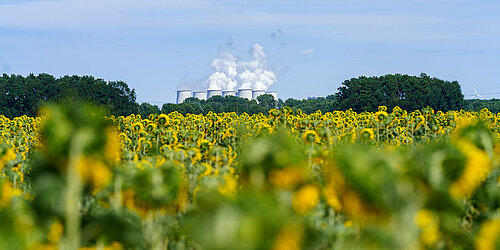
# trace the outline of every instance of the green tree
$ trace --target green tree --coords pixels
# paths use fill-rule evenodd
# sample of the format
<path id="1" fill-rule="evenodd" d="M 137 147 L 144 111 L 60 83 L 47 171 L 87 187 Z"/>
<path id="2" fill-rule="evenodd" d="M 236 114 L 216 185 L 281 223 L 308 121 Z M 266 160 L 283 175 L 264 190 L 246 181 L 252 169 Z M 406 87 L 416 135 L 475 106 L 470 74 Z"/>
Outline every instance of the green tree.
<path id="1" fill-rule="evenodd" d="M 37 111 L 43 104 L 51 102 L 60 103 L 64 104 L 69 102 L 84 101 L 103 106 L 108 109 L 110 113 L 117 115 L 127 115 L 140 112 L 136 99 L 135 91 L 130 89 L 127 84 L 121 81 L 113 82 L 107 82 L 101 79 L 97 79 L 91 76 L 66 76 L 56 79 L 52 76 L 48 74 L 40 74 L 37 76 L 30 74 L 25 77 L 18 75 L 11 75 L 3 74 L 0 78 L 0 113 L 10 118 L 23 115 L 35 116 Z"/>
<path id="2" fill-rule="evenodd" d="M 176 111 L 182 114 L 185 114 L 185 110 L 181 103 L 180 104 L 166 103 L 165 105 L 164 103 L 161 109 L 161 113 L 165 113 L 166 114 Z"/>
<path id="3" fill-rule="evenodd" d="M 463 95 L 459 83 L 455 81 L 451 82 L 438 79 L 422 73 L 418 76 L 403 75 L 399 74 L 376 77 L 367 77 L 363 76 L 344 81 L 336 94 L 334 99 L 338 100 L 339 109 L 352 109 L 359 112 L 364 111 L 375 111 L 380 106 L 384 105 L 390 108 L 397 106 L 407 110 L 421 109 L 429 106 L 437 110 L 447 111 L 448 110 L 460 110 L 463 106 Z"/>
<path id="4" fill-rule="evenodd" d="M 268 109 L 276 108 L 277 106 L 277 102 L 272 95 L 266 94 L 265 94 L 257 97 L 258 102 L 261 107 Z"/>
<path id="5" fill-rule="evenodd" d="M 147 117 L 151 114 L 160 114 L 161 112 L 158 106 L 149 104 L 144 102 L 145 103 L 141 103 L 141 104 L 139 107 L 139 115 L 140 113 L 142 117 Z"/>
<path id="6" fill-rule="evenodd" d="M 485 108 L 494 113 L 500 113 L 500 99 L 481 100 L 477 99 L 469 99 L 464 101 L 465 102 L 464 107 L 465 105 L 465 109 L 472 111 L 479 111 Z"/>

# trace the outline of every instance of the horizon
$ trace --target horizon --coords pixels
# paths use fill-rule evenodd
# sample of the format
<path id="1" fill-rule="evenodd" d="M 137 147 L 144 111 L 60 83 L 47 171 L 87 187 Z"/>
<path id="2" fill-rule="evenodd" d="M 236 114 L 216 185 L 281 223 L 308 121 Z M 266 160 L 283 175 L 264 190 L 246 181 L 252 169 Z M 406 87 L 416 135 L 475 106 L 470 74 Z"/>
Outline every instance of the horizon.
<path id="1" fill-rule="evenodd" d="M 278 100 L 286 101 L 287 99 L 304 100 L 314 98 L 326 98 L 330 95 L 335 95 L 338 90 L 335 92 L 329 93 L 325 95 L 308 96 L 303 98 L 297 98 L 291 97 L 281 98 L 278 91 L 272 90 L 264 90 L 266 94 L 273 93 L 278 93 Z M 496 97 L 488 98 L 484 97 L 478 92 L 477 96 L 473 94 L 469 95 L 464 94 L 462 87 L 459 82 L 458 82 L 464 96 L 464 100 L 489 100 L 500 99 Z M 61 78 L 67 76 L 72 77 L 70 76 L 87 77 L 92 77 L 96 79 L 102 80 L 106 82 L 121 81 L 128 85 L 127 81 L 119 80 L 115 80 L 111 81 L 97 76 L 89 75 L 65 75 L 57 76 L 51 75 L 56 78 Z M 187 88 L 179 88 L 175 90 L 176 96 L 178 91 L 190 91 L 192 96 L 190 97 L 197 98 L 193 95 L 196 93 L 206 93 L 210 89 L 199 90 L 195 90 Z M 177 104 L 176 101 L 172 102 L 140 102 L 139 100 L 135 100 L 138 104 L 145 103 L 158 106 L 160 109 L 162 105 L 158 105 L 158 103 L 165 104 L 169 103 L 173 104 Z M 255 91 L 251 88 L 239 88 L 235 90 L 219 90 L 225 92 L 236 92 L 236 93 L 240 90 L 250 90 Z M 49 74 L 44 72 L 36 74 L 34 73 L 30 73 L 26 75 L 20 75 L 23 77 L 26 77 L 32 74 L 36 76 L 43 74 Z M 377 77 L 382 76 L 370 76 L 362 75 L 356 78 L 363 77 Z M 15 75 L 19 75 L 21 74 L 13 74 L 1 73 L 10 76 Z M 129 87 L 129 88 L 135 92 L 137 98 L 137 90 Z M 400 75 L 405 75 L 414 76 L 418 77 L 420 74 L 416 75 L 402 74 Z M 439 79 L 448 82 L 453 82 L 453 80 Z M 433 76 L 427 75 L 432 78 L 438 78 Z M 420 73 L 425 75 L 425 72 Z M 396 73 L 392 75 L 398 74 L 400 73 Z M 390 75 L 392 74 L 384 74 L 386 75 Z M 346 81 L 351 79 L 345 79 Z M 493 93 L 495 94 L 500 94 L 500 93 Z M 238 97 L 237 95 L 234 96 Z"/>

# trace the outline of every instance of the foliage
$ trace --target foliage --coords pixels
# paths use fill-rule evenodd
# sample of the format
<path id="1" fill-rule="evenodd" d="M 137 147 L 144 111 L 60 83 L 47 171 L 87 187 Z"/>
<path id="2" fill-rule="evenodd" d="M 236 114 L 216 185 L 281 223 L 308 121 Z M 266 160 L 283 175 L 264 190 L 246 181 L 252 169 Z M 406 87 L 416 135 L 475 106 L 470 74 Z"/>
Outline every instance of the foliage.
<path id="1" fill-rule="evenodd" d="M 271 109 L 276 107 L 276 103 L 271 95 L 261 95 L 258 103 L 254 100 L 248 100 L 244 98 L 240 98 L 235 96 L 226 96 L 228 97 L 216 96 L 212 97 L 207 100 L 200 100 L 196 98 L 189 98 L 180 104 L 165 104 L 162 106 L 161 113 L 168 114 L 175 111 L 183 115 L 190 114 L 207 114 L 210 112 L 216 113 L 227 112 L 234 112 L 240 115 L 244 113 L 250 114 L 265 113 Z"/>
<path id="2" fill-rule="evenodd" d="M 351 108 L 355 111 L 372 111 L 376 110 L 378 106 L 385 105 L 391 108 L 398 106 L 406 110 L 415 110 L 427 107 L 431 107 L 436 110 L 446 111 L 451 110 L 458 110 L 463 108 L 463 95 L 459 84 L 455 81 L 451 82 L 438 79 L 422 73 L 418 76 L 401 75 L 399 74 L 376 77 L 365 77 L 353 78 L 342 83 L 344 86 L 340 87 L 335 95 L 339 102 L 339 108 L 344 110 Z"/>
<path id="3" fill-rule="evenodd" d="M 294 110 L 300 109 L 303 113 L 309 114 L 313 113 L 319 110 L 324 113 L 328 112 L 332 112 L 339 109 L 337 100 L 335 99 L 334 95 L 330 95 L 326 97 L 327 98 L 322 97 L 306 99 L 302 100 L 298 100 L 291 98 L 287 99 L 285 102 L 280 105 L 281 107 L 286 106 L 290 107 Z"/>
<path id="4" fill-rule="evenodd" d="M 397 107 L 390 111 L 383 105 L 375 112 L 336 111 L 324 113 L 318 111 L 308 115 L 299 110 L 289 108 L 271 109 L 268 114 L 209 113 L 201 115 L 173 113 L 144 116 L 137 115 L 105 117 L 94 107 L 76 103 L 70 106 L 51 106 L 40 111 L 41 117 L 33 118 L 24 116 L 11 119 L 0 115 L 1 144 L 0 149 L 0 248 L 17 249 L 57 248 L 72 249 L 79 247 L 113 249 L 363 249 L 413 249 L 428 248 L 451 249 L 490 249 L 500 243 L 500 224 L 497 213 L 500 203 L 498 186 L 500 158 L 500 116 L 485 109 L 479 112 L 451 111 L 445 113 L 428 108 L 410 113 Z"/>
<path id="5" fill-rule="evenodd" d="M 153 114 L 157 115 L 161 113 L 161 111 L 159 107 L 155 105 L 152 105 L 148 103 L 141 103 L 139 106 L 139 110 L 138 114 L 139 114 L 144 117 L 146 117 L 151 114 Z"/>
<path id="6" fill-rule="evenodd" d="M 31 116 L 35 116 L 38 109 L 44 104 L 53 102 L 60 103 L 69 103 L 81 101 L 85 101 L 104 106 L 113 114 L 118 115 L 127 115 L 138 112 L 136 100 L 136 95 L 134 90 L 130 90 L 126 83 L 119 81 L 106 82 L 101 79 L 97 79 L 91 76 L 66 76 L 55 79 L 52 75 L 46 74 L 40 74 L 37 76 L 31 74 L 26 77 L 19 75 L 11 75 L 3 74 L 0 78 L 0 113 L 10 118 L 12 118 L 24 115 Z"/>
<path id="7" fill-rule="evenodd" d="M 467 99 L 464 101 L 464 105 L 466 110 L 475 111 L 479 111 L 485 108 L 489 110 L 494 113 L 499 113 L 500 111 L 500 99 L 481 100 L 479 99 Z"/>
<path id="8" fill-rule="evenodd" d="M 183 115 L 190 114 L 202 114 L 228 112 L 234 112 L 239 115 L 246 113 L 250 115 L 261 113 L 267 113 L 274 108 L 290 107 L 295 111 L 300 110 L 308 115 L 319 110 L 324 113 L 351 108 L 355 111 L 375 111 L 379 105 L 387 105 L 390 109 L 397 106 L 407 110 L 414 110 L 429 107 L 442 111 L 463 109 L 477 112 L 484 108 L 488 108 L 492 113 L 500 112 L 500 101 L 495 99 L 489 100 L 464 100 L 457 82 L 449 82 L 430 77 L 424 74 L 417 77 L 397 74 L 378 77 L 360 77 L 344 81 L 343 87 L 339 88 L 337 93 L 322 97 L 299 100 L 291 98 L 284 100 L 274 100 L 271 95 L 260 95 L 256 101 L 230 96 L 226 97 L 216 96 L 206 100 L 199 100 L 195 98 L 189 98 L 182 104 L 165 104 L 161 107 L 147 103 L 136 104 L 136 94 L 123 81 L 109 82 L 89 76 L 67 76 L 56 78 L 48 74 L 31 75 L 25 76 L 4 74 L 0 78 L 0 113 L 10 118 L 19 117 L 23 115 L 33 117 L 41 106 L 47 103 L 69 103 L 80 101 L 86 101 L 102 106 L 114 115 L 122 115 L 139 114 L 143 117 L 153 114 L 167 114 L 176 111 Z"/>
<path id="9" fill-rule="evenodd" d="M 264 98 L 268 98 L 271 102 L 270 96 L 264 97 L 262 101 L 259 100 L 259 107 L 244 99 L 233 97 L 224 98 L 220 97 L 214 97 L 206 101 L 202 101 L 191 98 L 180 104 L 165 104 L 162 109 L 163 114 L 176 111 L 184 115 L 188 113 L 195 114 L 205 114 L 209 111 L 216 112 L 230 112 L 254 114 L 260 112 L 266 112 L 275 107 L 281 108 L 287 106 L 295 110 L 299 109 L 306 114 L 311 114 L 320 109 L 323 113 L 351 109 L 357 112 L 366 111 L 376 111 L 379 106 L 386 105 L 391 109 L 398 106 L 406 110 L 416 110 L 428 107 L 442 111 L 459 110 L 465 107 L 470 110 L 478 111 L 485 107 L 496 110 L 494 104 L 482 105 L 476 104 L 472 109 L 470 104 L 464 106 L 464 101 L 460 86 L 456 81 L 451 82 L 438 79 L 422 73 L 418 76 L 413 76 L 396 74 L 377 77 L 359 77 L 344 81 L 342 87 L 338 88 L 338 92 L 331 94 L 326 97 L 311 98 L 300 100 L 290 98 L 284 101 L 280 100 L 270 105 Z"/>
<path id="10" fill-rule="evenodd" d="M 273 96 L 265 94 L 258 97 L 258 103 L 254 100 L 250 100 L 233 96 L 223 97 L 219 96 L 215 96 L 207 100 L 199 100 L 195 98 L 189 98 L 180 104 L 174 104 L 168 103 L 163 105 L 161 112 L 167 114 L 176 111 L 183 115 L 190 114 L 206 114 L 209 112 L 219 113 L 224 112 L 234 112 L 239 115 L 246 113 L 250 115 L 261 113 L 268 113 L 271 109 L 285 107 L 285 106 L 290 107 L 295 111 L 299 109 L 303 112 L 307 114 L 313 113 L 319 110 L 326 113 L 338 110 L 336 102 L 333 95 L 331 95 L 326 98 L 321 97 L 314 99 L 297 100 L 292 98 L 287 99 L 284 103 L 281 99 L 277 100 L 274 100 Z"/>

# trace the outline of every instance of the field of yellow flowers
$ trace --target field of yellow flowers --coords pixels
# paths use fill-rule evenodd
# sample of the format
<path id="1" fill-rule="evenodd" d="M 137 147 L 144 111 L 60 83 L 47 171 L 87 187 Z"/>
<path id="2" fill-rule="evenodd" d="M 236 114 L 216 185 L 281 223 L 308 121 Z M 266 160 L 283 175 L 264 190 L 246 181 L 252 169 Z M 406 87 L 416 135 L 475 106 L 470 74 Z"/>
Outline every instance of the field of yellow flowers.
<path id="1" fill-rule="evenodd" d="M 376 112 L 357 113 L 349 110 L 323 114 L 319 111 L 309 115 L 286 108 L 252 116 L 229 113 L 183 116 L 176 112 L 151 116 L 105 117 L 96 107 L 77 104 L 68 106 L 51 106 L 41 109 L 39 117 L 19 117 L 12 119 L 0 116 L 0 249 L 451 249 L 497 249 L 500 245 L 500 171 L 500 115 L 484 110 L 480 112 L 450 111 L 445 113 L 428 108 L 411 112 L 396 108 L 389 110 L 383 106 Z"/>

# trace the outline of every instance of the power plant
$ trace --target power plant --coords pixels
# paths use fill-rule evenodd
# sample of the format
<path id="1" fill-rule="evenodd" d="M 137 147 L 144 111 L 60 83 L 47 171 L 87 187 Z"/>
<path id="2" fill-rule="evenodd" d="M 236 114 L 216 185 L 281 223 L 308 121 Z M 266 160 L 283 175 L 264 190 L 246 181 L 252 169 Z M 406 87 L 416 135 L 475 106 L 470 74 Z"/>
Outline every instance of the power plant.
<path id="1" fill-rule="evenodd" d="M 277 91 L 268 91 L 273 84 L 278 82 L 277 75 L 267 65 L 266 53 L 264 51 L 264 47 L 258 44 L 254 44 L 250 49 L 250 53 L 252 57 L 249 61 L 243 61 L 238 57 L 233 55 L 227 51 L 221 52 L 219 57 L 213 59 L 210 64 L 212 71 L 211 75 L 205 79 L 206 87 L 202 87 L 207 91 L 200 91 L 200 82 L 194 83 L 183 82 L 182 89 L 177 90 L 177 104 L 184 102 L 186 98 L 193 97 L 202 100 L 206 100 L 212 97 L 217 96 L 226 97 L 231 96 L 235 96 L 249 100 L 254 100 L 258 102 L 258 97 L 265 94 L 272 95 L 276 101 L 278 100 Z M 192 86 L 192 88 L 184 86 Z"/>
<path id="2" fill-rule="evenodd" d="M 207 90 L 207 99 L 208 99 L 214 96 L 222 96 L 222 90 L 213 90 L 215 89 L 211 90 L 209 90 L 211 89 Z"/>
<path id="3" fill-rule="evenodd" d="M 261 95 L 264 95 L 265 94 L 265 90 L 254 90 L 252 93 L 252 99 L 257 100 L 257 97 Z"/>
<path id="4" fill-rule="evenodd" d="M 276 101 L 278 100 L 278 96 L 277 91 L 267 91 L 266 94 L 272 95 Z"/>
<path id="5" fill-rule="evenodd" d="M 238 97 L 257 101 L 257 97 L 261 95 L 268 94 L 273 96 L 275 100 L 278 100 L 278 96 L 276 91 L 254 90 L 247 88 L 240 88 L 237 92 L 233 90 L 226 90 L 222 91 L 222 90 L 213 89 L 205 91 L 194 91 L 186 89 L 182 89 L 177 91 L 177 104 L 184 102 L 188 98 L 192 97 L 196 98 L 200 100 L 206 100 L 214 96 L 220 96 L 224 97 L 229 96 L 236 96 Z"/>
<path id="6" fill-rule="evenodd" d="M 206 100 L 207 98 L 207 92 L 205 91 L 196 91 L 194 92 L 193 93 L 193 97 L 198 99 L 201 100 Z M 177 103 L 179 103 L 178 101 Z"/>
<path id="7" fill-rule="evenodd" d="M 248 89 L 250 88 L 246 89 L 239 89 L 238 92 L 238 97 L 243 98 L 245 98 L 249 100 L 252 100 L 252 89 Z"/>
<path id="8" fill-rule="evenodd" d="M 230 96 L 236 96 L 236 92 L 232 90 L 225 90 L 227 91 L 223 91 L 222 94 L 223 97 Z"/>
<path id="9" fill-rule="evenodd" d="M 192 91 L 190 90 L 178 90 L 177 93 L 177 104 L 184 102 L 184 100 L 190 97 L 192 97 Z"/>

